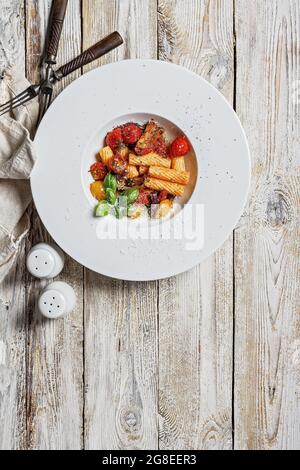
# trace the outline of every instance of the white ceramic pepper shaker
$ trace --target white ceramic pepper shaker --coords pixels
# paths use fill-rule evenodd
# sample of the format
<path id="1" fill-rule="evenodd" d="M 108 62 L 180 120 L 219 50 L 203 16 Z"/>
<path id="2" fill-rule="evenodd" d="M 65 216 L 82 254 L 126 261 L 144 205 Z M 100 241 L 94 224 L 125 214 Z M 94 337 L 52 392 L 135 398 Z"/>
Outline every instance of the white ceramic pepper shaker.
<path id="1" fill-rule="evenodd" d="M 26 263 L 28 271 L 34 276 L 38 278 L 45 279 L 50 279 L 59 275 L 63 269 L 65 260 L 64 255 L 61 249 L 57 246 L 44 243 L 40 243 L 33 247 L 29 253 L 27 257 L 27 261 Z"/>
<path id="2" fill-rule="evenodd" d="M 48 285 L 42 292 L 38 301 L 38 308 L 41 314 L 46 317 L 51 319 L 55 319 L 64 317 L 70 313 L 74 309 L 76 302 L 76 295 L 74 290 L 71 286 L 64 282 L 57 281 Z"/>

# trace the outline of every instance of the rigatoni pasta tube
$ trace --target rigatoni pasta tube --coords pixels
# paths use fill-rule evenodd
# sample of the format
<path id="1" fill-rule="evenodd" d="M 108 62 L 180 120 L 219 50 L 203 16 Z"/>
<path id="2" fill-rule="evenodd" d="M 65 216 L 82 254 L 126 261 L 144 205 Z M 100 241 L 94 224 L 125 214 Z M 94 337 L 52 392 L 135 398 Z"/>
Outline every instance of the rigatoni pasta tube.
<path id="1" fill-rule="evenodd" d="M 181 196 L 184 194 L 185 186 L 177 183 L 174 183 L 167 181 L 149 177 L 145 179 L 145 185 L 147 188 L 160 191 L 165 190 L 169 193 L 175 196 Z"/>
<path id="2" fill-rule="evenodd" d="M 172 169 L 180 171 L 184 171 L 186 170 L 185 161 L 185 157 L 173 157 L 172 160 Z"/>
<path id="3" fill-rule="evenodd" d="M 127 159 L 127 158 L 129 154 L 129 148 L 125 146 L 118 150 L 118 154 L 124 158 Z"/>
<path id="4" fill-rule="evenodd" d="M 163 168 L 159 167 L 151 166 L 149 169 L 149 176 L 159 179 L 186 185 L 189 181 L 190 176 L 189 172 L 183 171 L 179 171 L 172 169 Z"/>
<path id="5" fill-rule="evenodd" d="M 127 170 L 127 177 L 131 179 L 136 177 L 140 174 L 139 173 L 137 169 L 136 166 L 130 165 L 128 165 Z"/>
<path id="6" fill-rule="evenodd" d="M 137 156 L 133 154 L 129 154 L 129 163 L 130 165 L 139 166 L 158 166 L 168 168 L 172 167 L 171 166 L 171 159 L 167 158 L 164 158 L 153 152 L 142 156 Z"/>
<path id="7" fill-rule="evenodd" d="M 114 155 L 112 149 L 108 146 L 107 146 L 100 150 L 99 155 L 100 160 L 102 161 L 104 165 L 107 165 L 109 161 Z"/>

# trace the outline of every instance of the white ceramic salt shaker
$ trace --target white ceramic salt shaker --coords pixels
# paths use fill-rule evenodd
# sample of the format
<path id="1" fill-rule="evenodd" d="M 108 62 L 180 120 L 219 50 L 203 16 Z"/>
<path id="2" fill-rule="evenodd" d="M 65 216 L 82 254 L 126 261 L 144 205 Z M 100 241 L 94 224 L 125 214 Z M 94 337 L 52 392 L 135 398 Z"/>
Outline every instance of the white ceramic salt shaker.
<path id="1" fill-rule="evenodd" d="M 55 319 L 64 317 L 70 313 L 74 309 L 76 302 L 76 295 L 74 290 L 71 286 L 64 282 L 57 281 L 48 285 L 42 292 L 39 298 L 38 303 L 38 308 L 41 314 L 46 317 L 51 319 Z"/>
<path id="2" fill-rule="evenodd" d="M 40 243 L 33 247 L 29 253 L 27 257 L 27 261 L 26 263 L 28 271 L 34 276 L 38 278 L 45 279 L 50 279 L 59 275 L 63 269 L 65 260 L 64 255 L 61 249 L 57 246 L 44 243 Z"/>

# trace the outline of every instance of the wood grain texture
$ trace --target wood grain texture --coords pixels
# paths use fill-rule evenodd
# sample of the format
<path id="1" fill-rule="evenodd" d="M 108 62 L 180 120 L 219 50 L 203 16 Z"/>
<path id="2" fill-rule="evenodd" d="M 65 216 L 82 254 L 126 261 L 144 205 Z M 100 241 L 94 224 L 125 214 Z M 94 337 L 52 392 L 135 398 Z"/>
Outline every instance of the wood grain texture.
<path id="1" fill-rule="evenodd" d="M 86 392 L 85 415 L 85 448 L 90 449 L 156 449 L 158 440 L 157 417 L 157 288 L 156 282 L 142 283 L 130 283 L 110 280 L 86 270 L 85 291 L 86 306 L 85 323 L 85 386 Z M 113 1 L 83 0 L 83 15 L 84 49 L 100 38 L 117 29 L 123 37 L 126 45 L 107 55 L 98 63 L 102 64 L 123 58 L 147 57 L 155 58 L 157 49 L 156 42 L 156 1 L 136 0 Z"/>
<path id="2" fill-rule="evenodd" d="M 232 239 L 231 237 L 217 253 L 199 267 L 185 274 L 160 282 L 159 297 L 159 401 L 160 425 L 159 429 L 160 449 L 229 449 L 232 445 L 231 409 L 232 381 L 232 369 L 233 281 L 232 277 L 233 259 Z M 159 44 L 159 58 L 180 64 L 202 75 L 222 91 L 228 99 L 232 101 L 233 93 L 233 10 L 231 1 L 159 0 L 158 4 Z"/>
<path id="3" fill-rule="evenodd" d="M 26 307 L 24 277 L 25 269 L 24 263 L 25 245 L 23 241 L 17 261 L 10 274 L 0 286 L 0 423 L 0 450 L 18 450 L 26 447 L 26 322 Z M 20 71 L 25 70 L 25 42 L 24 25 L 25 21 L 24 10 L 24 5 L 18 1 L 1 0 L 0 29 L 0 74 L 8 67 L 15 65 Z M 6 299 L 7 305 L 1 300 Z"/>
<path id="4" fill-rule="evenodd" d="M 83 424 L 82 420 L 83 408 L 83 268 L 68 257 L 61 279 L 67 282 L 75 288 L 77 295 L 77 305 L 75 310 L 67 319 L 54 322 L 45 320 L 37 313 L 36 304 L 37 294 L 44 284 L 29 277 L 27 283 L 28 340 L 27 367 L 27 448 L 31 449 L 56 450 L 81 449 L 83 445 Z M 27 70 L 29 79 L 35 81 L 38 77 L 38 66 L 43 48 L 51 2 L 29 0 L 27 4 Z M 69 3 L 58 55 L 58 63 L 62 64 L 81 52 L 81 26 L 80 1 L 74 0 Z M 32 218 L 33 227 L 28 242 L 27 250 L 39 241 L 50 240 L 35 211 L 33 211 Z M 55 95 L 68 83 L 81 73 L 80 71 L 56 86 Z"/>
<path id="5" fill-rule="evenodd" d="M 0 39 L 0 76 L 5 68 L 15 66 L 20 67 L 20 70 L 24 70 L 25 66 L 25 29 L 24 31 L 25 19 L 24 4 L 18 0 L 1 0 L 0 30 L 1 34 Z"/>
<path id="6" fill-rule="evenodd" d="M 58 60 L 59 66 L 81 52 L 81 38 L 85 49 L 117 28 L 126 44 L 85 69 L 124 58 L 158 58 L 181 64 L 205 77 L 233 103 L 235 75 L 237 110 L 249 138 L 252 156 L 252 188 L 248 205 L 235 233 L 215 255 L 190 272 L 156 283 L 130 283 L 108 279 L 83 269 L 69 258 L 60 278 L 74 286 L 78 297 L 76 311 L 67 319 L 56 322 L 44 321 L 36 312 L 36 297 L 44 283 L 32 279 L 25 269 L 26 254 L 33 244 L 50 238 L 36 214 L 30 211 L 33 227 L 27 243 L 23 245 L 15 267 L 0 289 L 0 298 L 10 298 L 9 304 L 0 303 L 0 449 L 195 449 L 300 449 L 300 367 L 299 264 L 300 150 L 300 85 L 300 4 L 297 0 L 70 0 Z M 39 77 L 37 68 L 43 48 L 51 0 L 1 0 L 0 35 L 0 70 L 15 65 L 33 81 Z M 57 85 L 56 94 L 79 75 L 78 71 Z M 235 327 L 234 364 L 232 355 L 234 323 Z"/>
<path id="7" fill-rule="evenodd" d="M 300 38 L 300 4 L 297 0 L 257 1 L 248 2 L 236 0 L 237 65 L 237 110 L 248 135 L 252 154 L 252 186 L 251 195 L 247 209 L 236 233 L 235 254 L 236 329 L 235 370 L 235 448 L 240 449 L 300 449 L 300 373 L 299 256 L 299 207 L 300 199 L 299 104 L 299 84 L 300 62 L 299 58 Z"/>
<path id="8" fill-rule="evenodd" d="M 90 65 L 86 70 L 94 68 L 98 65 L 109 63 L 122 59 L 145 58 L 156 58 L 157 54 L 157 4 L 156 0 L 87 0 L 83 0 L 84 36 L 84 49 L 95 43 L 116 29 L 120 33 L 124 40 L 124 45 L 108 54 L 97 62 Z"/>
<path id="9" fill-rule="evenodd" d="M 4 295 L 10 302 L 6 305 L 0 302 L 0 316 L 1 320 L 0 325 L 0 450 L 18 450 L 26 448 L 26 330 L 26 307 L 25 294 L 24 275 L 25 268 L 24 264 L 25 248 L 23 243 L 17 262 L 10 274 L 1 285 L 0 292 L 0 297 Z"/>
<path id="10" fill-rule="evenodd" d="M 157 338 L 156 295 L 155 285 L 149 283 L 137 284 L 115 281 L 87 272 L 86 276 L 85 297 L 90 300 L 86 303 L 85 326 L 85 386 L 86 392 L 85 415 L 85 449 L 151 449 L 157 447 Z"/>

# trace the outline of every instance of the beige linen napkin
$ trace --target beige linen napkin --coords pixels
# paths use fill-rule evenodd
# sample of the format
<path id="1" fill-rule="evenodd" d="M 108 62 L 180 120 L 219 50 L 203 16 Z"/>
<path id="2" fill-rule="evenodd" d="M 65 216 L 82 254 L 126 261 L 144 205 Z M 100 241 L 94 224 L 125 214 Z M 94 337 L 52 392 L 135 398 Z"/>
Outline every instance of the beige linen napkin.
<path id="1" fill-rule="evenodd" d="M 31 136 L 35 128 L 38 115 L 38 100 L 33 100 L 25 106 L 18 108 L 11 113 L 0 117 L 0 283 L 10 270 L 18 252 L 21 242 L 29 229 L 29 219 L 25 212 L 31 200 L 30 184 L 28 180 L 36 157 Z M 14 69 L 9 69 L 0 78 L 0 103 L 6 102 L 29 86 L 28 82 L 21 73 Z"/>

